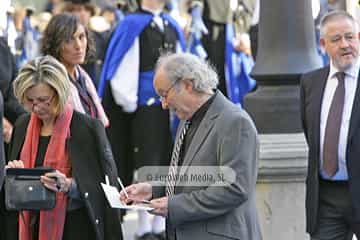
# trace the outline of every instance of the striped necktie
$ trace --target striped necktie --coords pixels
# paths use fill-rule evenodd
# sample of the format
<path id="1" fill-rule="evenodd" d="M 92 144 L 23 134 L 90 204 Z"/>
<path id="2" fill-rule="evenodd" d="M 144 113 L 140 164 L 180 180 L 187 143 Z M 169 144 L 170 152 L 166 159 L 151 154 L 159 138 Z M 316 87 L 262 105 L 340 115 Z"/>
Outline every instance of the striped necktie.
<path id="1" fill-rule="evenodd" d="M 190 122 L 188 119 L 185 123 L 183 128 L 176 143 L 172 156 L 170 164 L 167 182 L 166 187 L 166 195 L 168 196 L 172 196 L 174 195 L 174 191 L 176 180 L 177 169 L 181 150 L 187 132 L 190 126 Z"/>

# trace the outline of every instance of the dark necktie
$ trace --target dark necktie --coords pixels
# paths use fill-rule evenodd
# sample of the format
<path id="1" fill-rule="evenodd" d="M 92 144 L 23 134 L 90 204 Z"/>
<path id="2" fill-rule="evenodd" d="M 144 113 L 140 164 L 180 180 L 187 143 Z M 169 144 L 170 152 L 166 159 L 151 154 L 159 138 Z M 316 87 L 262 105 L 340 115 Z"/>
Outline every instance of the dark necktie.
<path id="1" fill-rule="evenodd" d="M 185 123 L 183 128 L 176 143 L 172 156 L 170 164 L 167 182 L 166 187 L 166 196 L 170 196 L 174 195 L 174 191 L 176 180 L 177 169 L 179 160 L 179 158 L 183 143 L 187 132 L 190 126 L 190 122 L 188 119 Z"/>
<path id="2" fill-rule="evenodd" d="M 337 72 L 336 76 L 338 80 L 338 85 L 335 91 L 328 115 L 325 133 L 323 149 L 323 168 L 326 174 L 331 177 L 337 172 L 338 168 L 338 152 L 339 138 L 343 111 L 345 95 L 345 84 L 344 86 L 345 72 Z"/>

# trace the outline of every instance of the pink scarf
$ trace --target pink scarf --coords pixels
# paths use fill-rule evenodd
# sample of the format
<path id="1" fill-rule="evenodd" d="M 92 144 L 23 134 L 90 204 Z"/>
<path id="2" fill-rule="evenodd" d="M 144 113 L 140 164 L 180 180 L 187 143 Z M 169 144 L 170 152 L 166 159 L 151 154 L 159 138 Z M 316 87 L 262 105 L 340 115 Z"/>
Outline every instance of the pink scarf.
<path id="1" fill-rule="evenodd" d="M 109 121 L 106 115 L 102 105 L 100 99 L 97 94 L 96 89 L 89 75 L 79 66 L 76 68 L 79 69 L 79 75 L 80 73 L 84 77 L 86 88 L 92 100 L 93 101 L 98 114 L 98 119 L 102 122 L 105 127 L 109 127 Z M 78 91 L 76 87 L 72 82 L 71 85 L 71 94 L 70 101 L 76 111 L 80 112 L 85 114 L 85 111 L 82 105 Z"/>

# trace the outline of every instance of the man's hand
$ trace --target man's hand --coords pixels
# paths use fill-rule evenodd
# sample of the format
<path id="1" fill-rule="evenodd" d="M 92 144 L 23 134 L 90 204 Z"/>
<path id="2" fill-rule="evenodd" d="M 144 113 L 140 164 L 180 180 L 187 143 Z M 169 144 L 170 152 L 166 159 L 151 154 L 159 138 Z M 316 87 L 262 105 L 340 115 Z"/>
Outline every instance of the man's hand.
<path id="1" fill-rule="evenodd" d="M 151 199 L 152 195 L 152 185 L 146 182 L 144 182 L 142 183 L 133 184 L 125 188 L 126 194 L 123 189 L 120 193 L 120 200 L 123 202 L 127 203 L 134 202 L 134 203 L 141 202 L 141 200 L 147 200 Z"/>
<path id="2" fill-rule="evenodd" d="M 235 40 L 233 44 L 235 51 L 239 52 L 243 52 L 249 56 L 251 56 L 251 49 L 250 38 L 248 34 L 245 33 L 237 35 Z"/>
<path id="3" fill-rule="evenodd" d="M 12 124 L 5 118 L 2 119 L 3 123 L 3 133 L 4 141 L 7 143 L 9 143 L 11 139 L 13 128 Z"/>
<path id="4" fill-rule="evenodd" d="M 150 207 L 152 207 L 155 209 L 149 212 L 152 214 L 157 215 L 165 217 L 167 217 L 168 213 L 168 197 L 164 197 L 160 198 L 154 199 L 151 201 Z"/>

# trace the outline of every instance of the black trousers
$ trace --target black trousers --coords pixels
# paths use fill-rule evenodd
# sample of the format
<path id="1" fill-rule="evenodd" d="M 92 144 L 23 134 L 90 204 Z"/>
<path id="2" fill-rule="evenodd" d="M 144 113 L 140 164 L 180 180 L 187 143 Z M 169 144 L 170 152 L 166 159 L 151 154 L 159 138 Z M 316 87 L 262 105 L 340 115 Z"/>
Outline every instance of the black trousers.
<path id="1" fill-rule="evenodd" d="M 249 30 L 250 39 L 251 45 L 251 49 L 252 55 L 254 60 L 256 60 L 258 45 L 258 24 L 251 26 Z"/>
<path id="2" fill-rule="evenodd" d="M 226 37 L 225 24 L 217 23 L 207 19 L 205 19 L 204 22 L 209 31 L 208 35 L 202 35 L 202 43 L 208 55 L 208 61 L 215 67 L 219 77 L 219 82 L 218 89 L 226 96 L 227 96 L 225 76 L 225 45 Z"/>
<path id="3" fill-rule="evenodd" d="M 67 212 L 66 215 L 63 233 L 63 237 L 62 240 L 74 240 L 83 239 L 92 240 L 96 240 L 96 235 L 89 217 L 85 208 L 86 207 L 70 211 Z M 35 225 L 34 230 L 35 228 L 33 239 L 37 240 L 38 238 L 39 222 L 37 218 Z"/>
<path id="4" fill-rule="evenodd" d="M 317 229 L 313 235 L 312 233 L 311 240 L 351 240 L 355 229 L 354 227 L 352 213 L 351 200 L 349 191 L 349 187 L 347 181 L 334 182 L 332 181 L 320 180 L 319 197 L 319 201 L 318 222 Z"/>

